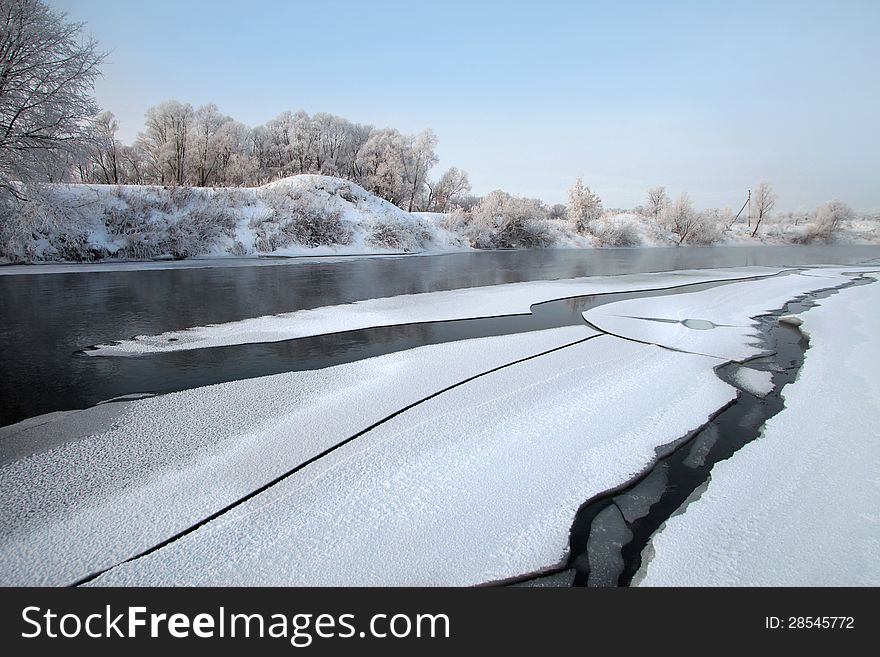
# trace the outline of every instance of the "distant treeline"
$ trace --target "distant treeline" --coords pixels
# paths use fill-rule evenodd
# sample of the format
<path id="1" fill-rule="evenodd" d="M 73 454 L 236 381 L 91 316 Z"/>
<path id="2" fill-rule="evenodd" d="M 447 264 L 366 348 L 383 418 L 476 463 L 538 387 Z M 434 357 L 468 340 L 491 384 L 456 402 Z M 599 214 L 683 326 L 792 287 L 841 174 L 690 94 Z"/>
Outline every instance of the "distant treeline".
<path id="1" fill-rule="evenodd" d="M 287 176 L 308 173 L 336 176 L 356 182 L 364 188 L 406 210 L 448 211 L 455 200 L 471 192 L 467 174 L 454 167 L 433 180 L 428 175 L 438 160 L 436 153 L 437 138 L 430 129 L 415 135 L 406 135 L 393 128 L 381 128 L 355 123 L 327 113 L 284 112 L 264 124 L 251 128 L 220 112 L 214 103 L 195 108 L 189 104 L 171 100 L 147 109 L 143 131 L 132 145 L 125 145 L 116 138 L 118 124 L 111 111 L 99 114 L 95 123 L 95 140 L 80 161 L 71 163 L 68 169 L 85 183 L 183 185 L 196 187 L 255 186 Z"/>

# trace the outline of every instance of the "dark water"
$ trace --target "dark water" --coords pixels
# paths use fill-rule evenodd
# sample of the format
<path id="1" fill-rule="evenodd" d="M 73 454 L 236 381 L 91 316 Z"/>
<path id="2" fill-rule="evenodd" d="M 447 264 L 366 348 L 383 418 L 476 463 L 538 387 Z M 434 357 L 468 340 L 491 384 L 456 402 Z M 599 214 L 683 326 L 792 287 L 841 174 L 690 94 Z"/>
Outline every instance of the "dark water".
<path id="1" fill-rule="evenodd" d="M 748 367 L 772 373 L 773 390 L 763 398 L 741 390 L 734 401 L 714 414 L 706 424 L 664 448 L 654 466 L 632 480 L 585 502 L 577 512 L 570 533 L 570 556 L 565 564 L 548 572 L 565 572 L 569 577 L 555 580 L 554 586 L 629 586 L 640 569 L 644 551 L 655 532 L 693 496 L 707 485 L 714 465 L 733 456 L 739 449 L 760 436 L 765 422 L 784 409 L 783 388 L 796 380 L 809 343 L 797 328 L 777 321 L 781 315 L 802 313 L 815 305 L 816 300 L 829 297 L 845 287 L 872 283 L 871 279 L 862 278 L 852 283 L 800 296 L 775 312 L 759 317 L 758 328 L 764 353 L 748 361 Z M 721 379 L 729 382 L 737 364 L 726 363 L 715 370 Z M 533 579 L 527 575 L 510 581 L 540 581 L 546 578 L 545 574 Z"/>
<path id="2" fill-rule="evenodd" d="M 758 265 L 853 264 L 880 257 L 879 247 L 730 247 L 716 248 L 515 251 L 466 253 L 397 258 L 294 262 L 281 265 L 0 276 L 0 426 L 49 411 L 85 407 L 116 396 L 138 392 L 162 392 L 294 369 L 306 369 L 351 360 L 353 350 L 361 357 L 466 337 L 487 329 L 468 322 L 373 329 L 274 344 L 196 350 L 134 358 L 95 358 L 74 354 L 86 346 L 134 336 L 377 297 L 522 281 L 682 269 Z M 545 317 L 546 321 L 525 320 L 522 327 L 506 326 L 503 333 L 559 326 L 559 317 Z"/>

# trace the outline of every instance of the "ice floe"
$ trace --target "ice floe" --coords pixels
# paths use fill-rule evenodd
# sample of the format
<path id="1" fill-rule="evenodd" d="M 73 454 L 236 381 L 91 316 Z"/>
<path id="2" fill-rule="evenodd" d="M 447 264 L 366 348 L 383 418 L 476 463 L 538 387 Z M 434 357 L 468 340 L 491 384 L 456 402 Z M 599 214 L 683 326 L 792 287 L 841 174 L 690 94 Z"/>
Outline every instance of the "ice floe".
<path id="1" fill-rule="evenodd" d="M 645 469 L 655 458 L 655 449 L 705 422 L 711 413 L 731 400 L 736 391 L 715 376 L 713 358 L 679 353 L 601 335 L 590 340 L 476 379 L 399 415 L 185 537 L 153 553 L 109 571 L 93 582 L 98 585 L 165 584 L 465 585 L 507 578 L 553 566 L 566 555 L 570 524 L 579 506 L 588 498 L 617 485 Z"/>
<path id="2" fill-rule="evenodd" d="M 6 462 L 0 471 L 0 581 L 4 584 L 67 584 L 154 545 L 317 454 L 408 405 L 464 379 L 502 365 L 589 337 L 594 332 L 583 326 L 539 332 L 427 346 L 316 371 L 297 372 L 221 384 L 125 403 L 106 404 L 80 412 L 55 414 L 2 429 L 1 439 Z M 23 458 L 28 447 L 39 452 Z"/>
<path id="3" fill-rule="evenodd" d="M 585 312 L 584 316 L 591 324 L 604 331 L 624 337 L 684 351 L 715 356 L 724 360 L 742 360 L 760 353 L 760 348 L 754 344 L 757 335 L 754 323 L 750 318 L 779 308 L 794 297 L 813 291 L 830 288 L 851 280 L 844 272 L 851 270 L 825 269 L 821 277 L 792 274 L 755 281 L 740 282 L 696 292 L 621 301 L 594 308 Z M 711 328 L 706 322 L 711 322 L 716 328 Z"/>
<path id="4" fill-rule="evenodd" d="M 747 445 L 728 460 L 715 465 L 707 490 L 682 513 L 671 518 L 652 539 L 653 558 L 640 574 L 642 585 L 829 586 L 880 585 L 880 445 L 877 428 L 880 424 L 880 313 L 880 283 L 843 290 L 801 315 L 813 338 L 796 382 L 783 390 L 786 408 L 768 421 L 761 438 Z"/>
<path id="5" fill-rule="evenodd" d="M 434 321 L 439 321 L 529 313 L 531 304 L 567 297 L 654 288 L 665 288 L 714 280 L 728 280 L 773 275 L 782 269 L 762 267 L 745 267 L 729 269 L 698 270 L 605 277 L 595 277 L 505 284 L 373 299 L 261 317 L 122 340 L 118 343 L 101 345 L 85 353 L 94 356 L 126 355 L 173 351 L 239 344 L 279 341 L 371 327 Z"/>
<path id="6" fill-rule="evenodd" d="M 732 380 L 735 385 L 749 393 L 759 397 L 764 397 L 773 390 L 772 373 L 768 371 L 762 371 L 747 367 L 742 366 L 736 368 L 732 373 Z"/>

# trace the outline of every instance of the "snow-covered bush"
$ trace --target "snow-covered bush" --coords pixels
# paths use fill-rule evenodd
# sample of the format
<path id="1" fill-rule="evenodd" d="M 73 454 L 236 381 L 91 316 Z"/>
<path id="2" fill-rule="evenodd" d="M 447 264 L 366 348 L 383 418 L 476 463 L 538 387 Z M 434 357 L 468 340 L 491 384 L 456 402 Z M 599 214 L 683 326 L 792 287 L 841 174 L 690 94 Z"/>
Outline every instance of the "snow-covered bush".
<path id="1" fill-rule="evenodd" d="M 804 242 L 833 242 L 845 223 L 852 222 L 855 218 L 855 212 L 847 205 L 838 200 L 833 200 L 818 208 L 814 220 L 808 223 L 804 236 Z"/>
<path id="2" fill-rule="evenodd" d="M 643 241 L 638 229 L 634 222 L 630 220 L 614 220 L 614 218 L 608 218 L 593 223 L 593 230 L 599 245 L 611 247 L 637 247 L 642 245 Z"/>
<path id="3" fill-rule="evenodd" d="M 0 256 L 15 262 L 23 262 L 47 260 L 92 261 L 108 257 L 109 253 L 102 245 L 92 243 L 89 238 L 89 223 L 87 219 L 91 209 L 89 203 L 73 201 L 57 194 L 58 186 L 32 184 L 21 187 L 22 199 L 6 196 L 0 205 Z"/>
<path id="4" fill-rule="evenodd" d="M 708 246 L 722 241 L 724 230 L 732 219 L 732 214 L 728 208 L 722 209 L 713 208 L 697 213 L 696 218 L 684 241 L 690 245 L 701 246 Z"/>
<path id="5" fill-rule="evenodd" d="M 167 234 L 167 251 L 177 258 L 184 258 L 208 252 L 223 239 L 232 236 L 236 226 L 236 218 L 231 209 L 211 203 L 202 203 L 181 215 L 179 219 L 170 223 Z"/>
<path id="6" fill-rule="evenodd" d="M 258 190 L 258 198 L 270 208 L 268 212 L 251 220 L 249 225 L 255 234 L 255 243 L 257 250 L 267 252 L 286 247 L 294 243 L 308 247 L 325 246 L 350 243 L 352 238 L 352 229 L 343 219 L 340 211 L 312 195 L 303 194 L 300 190 L 277 186 Z"/>
<path id="7" fill-rule="evenodd" d="M 429 226 L 424 220 L 414 217 L 402 221 L 400 217 L 390 216 L 378 218 L 369 223 L 367 230 L 366 243 L 374 247 L 412 252 L 422 250 L 431 244 L 433 240 L 432 233 Z"/>
<path id="8" fill-rule="evenodd" d="M 677 238 L 679 244 L 687 243 L 693 245 L 708 245 L 718 242 L 722 236 L 722 214 L 717 210 L 710 210 L 698 213 L 694 208 L 687 193 L 682 193 L 666 212 L 662 212 L 671 231 Z"/>
<path id="9" fill-rule="evenodd" d="M 462 227 L 465 235 L 472 246 L 479 248 L 531 248 L 546 247 L 552 245 L 552 238 L 547 221 L 547 210 L 539 200 L 516 197 L 498 190 L 486 195 L 470 213 L 470 222 Z"/>
<path id="10" fill-rule="evenodd" d="M 141 187 L 120 186 L 114 190 L 112 203 L 106 203 L 103 213 L 103 222 L 109 236 L 120 243 L 118 254 L 126 258 L 141 259 L 165 255 L 182 258 L 214 251 L 221 242 L 233 235 L 237 221 L 235 210 L 227 202 L 227 197 L 216 198 L 212 190 L 185 188 Z"/>
<path id="11" fill-rule="evenodd" d="M 548 219 L 558 221 L 567 221 L 569 217 L 568 207 L 564 204 L 553 204 L 548 211 Z"/>

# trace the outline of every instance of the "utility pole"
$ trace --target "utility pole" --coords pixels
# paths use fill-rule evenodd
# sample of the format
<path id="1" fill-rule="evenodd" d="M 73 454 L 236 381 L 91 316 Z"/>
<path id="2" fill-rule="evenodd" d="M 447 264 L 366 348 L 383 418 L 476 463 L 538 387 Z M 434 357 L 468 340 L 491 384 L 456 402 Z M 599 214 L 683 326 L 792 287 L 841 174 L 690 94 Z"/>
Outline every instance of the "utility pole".
<path id="1" fill-rule="evenodd" d="M 749 188 L 748 193 L 748 197 L 747 201 L 748 207 L 748 225 L 750 228 L 751 211 L 751 207 L 750 203 L 751 199 L 751 191 Z"/>

